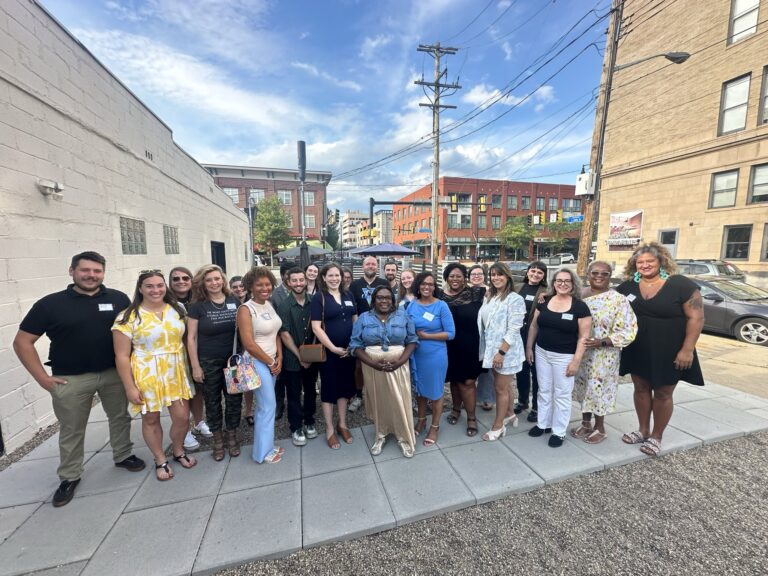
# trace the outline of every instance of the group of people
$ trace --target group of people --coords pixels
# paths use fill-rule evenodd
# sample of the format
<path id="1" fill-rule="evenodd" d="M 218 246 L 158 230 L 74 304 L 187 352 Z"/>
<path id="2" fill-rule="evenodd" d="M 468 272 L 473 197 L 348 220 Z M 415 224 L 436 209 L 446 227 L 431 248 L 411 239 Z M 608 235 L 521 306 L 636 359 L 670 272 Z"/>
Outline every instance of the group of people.
<path id="1" fill-rule="evenodd" d="M 451 391 L 451 409 L 444 421 L 455 426 L 466 413 L 466 435 L 478 435 L 476 407 L 495 410 L 494 422 L 481 439 L 496 442 L 528 411 L 532 438 L 547 434 L 549 447 L 561 446 L 568 432 L 572 399 L 582 404 L 582 422 L 569 431 L 572 437 L 593 445 L 606 439 L 605 416 L 615 409 L 619 375 L 632 374 L 639 427 L 621 438 L 650 455 L 659 454 L 663 433 L 672 413 L 672 393 L 678 380 L 703 385 L 694 347 L 703 324 L 703 305 L 696 284 L 675 273 L 674 262 L 663 246 L 653 243 L 639 246 L 627 263 L 624 282 L 614 290 L 610 288 L 611 264 L 599 261 L 590 263 L 585 290 L 573 271 L 563 268 L 554 273 L 549 286 L 547 265 L 531 262 L 521 285 L 516 286 L 509 268 L 499 261 L 487 268 L 452 262 L 444 268 L 442 290 L 432 272 L 399 271 L 395 262 L 386 262 L 382 279 L 377 258 L 367 257 L 358 280 L 337 263 L 281 266 L 281 285 L 267 267 L 256 267 L 228 281 L 221 267 L 206 264 L 195 273 L 182 266 L 171 269 L 168 282 L 159 269 L 140 272 L 131 301 L 121 292 L 104 287 L 105 259 L 94 251 L 75 255 L 69 268 L 74 284 L 37 302 L 23 320 L 13 345 L 23 365 L 51 396 L 60 427 L 60 484 L 52 503 L 60 507 L 71 500 L 82 473 L 84 432 L 93 397 L 98 392 L 108 418 L 115 465 L 130 471 L 142 470 L 146 464 L 132 453 L 129 413 L 141 414 L 143 438 L 153 455 L 157 480 L 168 481 L 175 475 L 164 451 L 161 413 L 168 408 L 174 466 L 195 467 L 196 436 L 211 437 L 213 460 L 240 456 L 239 430 L 242 412 L 254 430 L 253 459 L 259 463 L 279 463 L 285 450 L 274 444 L 274 424 L 286 407 L 293 443 L 301 447 L 316 436 L 315 409 L 318 376 L 326 445 L 334 451 L 354 441 L 346 413 L 363 405 L 376 430 L 370 453 L 378 455 L 391 434 L 407 459 L 416 453 L 418 437 L 427 448 L 439 441 L 446 381 Z M 229 393 L 223 374 L 231 355 L 243 350 L 262 384 L 250 393 Z M 45 333 L 49 337 L 51 376 L 44 368 L 33 344 Z M 323 347 L 325 357 L 306 360 L 301 347 Z"/>

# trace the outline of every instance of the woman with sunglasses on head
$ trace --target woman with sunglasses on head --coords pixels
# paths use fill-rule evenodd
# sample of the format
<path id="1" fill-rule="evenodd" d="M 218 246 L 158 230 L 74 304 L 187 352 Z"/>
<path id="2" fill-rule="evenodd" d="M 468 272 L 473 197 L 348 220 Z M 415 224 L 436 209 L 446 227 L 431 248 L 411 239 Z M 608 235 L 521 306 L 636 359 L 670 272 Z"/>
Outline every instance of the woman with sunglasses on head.
<path id="1" fill-rule="evenodd" d="M 240 447 L 236 432 L 239 427 L 242 407 L 242 394 L 228 394 L 223 371 L 232 352 L 237 310 L 240 303 L 237 297 L 230 294 L 225 275 L 221 267 L 211 264 L 200 268 L 193 278 L 192 302 L 189 306 L 188 335 L 187 341 L 193 380 L 202 386 L 208 425 L 213 437 L 212 457 L 216 461 L 224 460 L 224 434 L 227 441 L 230 457 L 240 456 Z M 222 413 L 222 400 L 225 408 Z"/>
<path id="2" fill-rule="evenodd" d="M 573 271 L 563 268 L 555 273 L 552 286 L 544 303 L 537 304 L 529 329 L 526 351 L 527 362 L 535 365 L 539 384 L 537 425 L 528 432 L 529 436 L 536 437 L 551 432 L 548 444 L 554 448 L 562 446 L 571 414 L 571 400 L 575 376 L 581 363 L 591 326 L 591 313 L 588 306 L 580 299 L 581 289 L 579 280 Z"/>
<path id="3" fill-rule="evenodd" d="M 476 321 L 480 335 L 479 352 L 483 368 L 491 369 L 496 397 L 496 415 L 491 429 L 483 435 L 483 440 L 494 441 L 506 435 L 506 426 L 511 423 L 514 428 L 518 425 L 518 418 L 511 408 L 513 382 L 515 374 L 520 371 L 524 358 L 524 347 L 520 333 L 525 317 L 525 305 L 523 299 L 514 290 L 514 284 L 510 269 L 504 263 L 496 262 L 489 269 L 491 286 L 486 294 Z"/>
<path id="4" fill-rule="evenodd" d="M 588 265 L 587 276 L 589 285 L 588 294 L 584 299 L 592 314 L 591 333 L 585 344 L 585 353 L 575 380 L 573 399 L 581 404 L 583 422 L 571 431 L 571 436 L 578 438 L 589 444 L 597 444 L 606 439 L 604 417 L 615 410 L 616 398 L 619 382 L 620 350 L 633 341 L 637 332 L 637 320 L 626 297 L 610 289 L 611 265 L 603 261 L 594 261 Z M 596 421 L 592 427 L 592 415 Z"/>
<path id="5" fill-rule="evenodd" d="M 417 436 L 425 429 L 427 419 L 426 412 L 427 400 L 432 400 L 432 416 L 430 428 L 423 445 L 428 447 L 434 445 L 438 439 L 443 403 L 444 387 L 448 365 L 448 359 L 446 342 L 455 337 L 455 327 L 453 317 L 446 303 L 435 296 L 436 286 L 435 277 L 429 272 L 422 272 L 415 277 L 414 286 L 417 299 L 408 306 L 406 312 L 412 320 L 420 343 L 412 356 L 411 367 L 417 392 L 418 418 L 415 430 Z"/>
<path id="6" fill-rule="evenodd" d="M 125 389 L 131 412 L 142 415 L 142 431 L 144 439 L 155 460 L 156 478 L 161 481 L 169 480 L 175 476 L 166 458 L 160 415 L 163 409 L 168 408 L 171 421 L 170 435 L 173 458 L 184 468 L 193 468 L 198 462 L 184 451 L 183 443 L 189 424 L 189 400 L 192 396 L 184 343 L 186 312 L 167 288 L 164 277 L 159 270 L 141 272 L 137 280 L 133 299 L 129 307 L 118 315 L 112 328 L 117 370 Z"/>
<path id="7" fill-rule="evenodd" d="M 199 449 L 200 444 L 195 435 L 199 435 L 209 439 L 212 435 L 204 418 L 204 406 L 202 386 L 193 380 L 193 395 L 189 403 L 193 421 L 184 439 L 184 450 L 193 451 Z M 169 276 L 170 283 L 168 287 L 179 303 L 188 310 L 188 306 L 192 298 L 192 274 L 188 268 L 182 266 L 178 266 L 171 269 Z M 191 375 L 191 365 L 189 371 Z"/>
<path id="8" fill-rule="evenodd" d="M 518 292 L 525 302 L 526 310 L 526 316 L 524 324 L 520 331 L 524 346 L 527 341 L 529 327 L 536 308 L 536 304 L 540 302 L 547 289 L 547 267 L 542 261 L 536 261 L 529 264 L 524 278 Z M 525 359 L 521 370 L 517 375 L 518 399 L 514 406 L 514 413 L 519 414 L 532 407 L 526 419 L 530 422 L 537 422 L 538 392 L 538 382 L 535 367 Z"/>

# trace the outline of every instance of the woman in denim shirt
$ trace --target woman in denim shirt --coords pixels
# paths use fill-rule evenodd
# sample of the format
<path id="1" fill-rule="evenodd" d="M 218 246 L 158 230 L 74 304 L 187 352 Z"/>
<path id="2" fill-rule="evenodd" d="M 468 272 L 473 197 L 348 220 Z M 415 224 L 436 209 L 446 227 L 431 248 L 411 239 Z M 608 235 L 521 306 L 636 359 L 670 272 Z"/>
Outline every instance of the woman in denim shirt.
<path id="1" fill-rule="evenodd" d="M 370 451 L 374 455 L 380 455 L 388 434 L 394 434 L 405 458 L 414 456 L 415 441 L 413 418 L 411 407 L 411 386 L 409 358 L 419 343 L 412 320 L 401 310 L 396 309 L 392 290 L 387 286 L 378 286 L 372 294 L 372 310 L 362 314 L 354 326 L 349 348 L 350 353 L 361 360 L 364 380 L 365 407 L 368 417 L 373 420 L 375 428 L 375 441 Z"/>

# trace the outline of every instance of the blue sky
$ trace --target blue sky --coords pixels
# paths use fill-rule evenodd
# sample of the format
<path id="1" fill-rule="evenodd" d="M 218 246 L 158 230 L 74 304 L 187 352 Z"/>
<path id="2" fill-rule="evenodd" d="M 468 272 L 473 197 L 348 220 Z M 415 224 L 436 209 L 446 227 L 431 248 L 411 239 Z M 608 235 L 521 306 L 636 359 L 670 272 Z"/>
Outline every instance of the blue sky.
<path id="1" fill-rule="evenodd" d="M 441 100 L 458 108 L 442 112 L 441 175 L 573 183 L 582 164 L 588 163 L 596 94 L 602 61 L 609 0 L 42 0 L 47 9 L 174 130 L 174 140 L 200 162 L 296 168 L 296 140 L 307 141 L 307 168 L 334 172 L 329 192 L 329 208 L 364 209 L 370 195 L 382 200 L 400 197 L 431 181 L 431 111 L 417 104 L 428 100 L 414 79 L 433 80 L 434 60 L 416 49 L 419 44 L 440 44 L 460 49 L 455 55 L 442 57 L 448 72 L 444 82 L 458 82 L 463 88 Z M 376 163 L 395 154 L 392 162 Z"/>

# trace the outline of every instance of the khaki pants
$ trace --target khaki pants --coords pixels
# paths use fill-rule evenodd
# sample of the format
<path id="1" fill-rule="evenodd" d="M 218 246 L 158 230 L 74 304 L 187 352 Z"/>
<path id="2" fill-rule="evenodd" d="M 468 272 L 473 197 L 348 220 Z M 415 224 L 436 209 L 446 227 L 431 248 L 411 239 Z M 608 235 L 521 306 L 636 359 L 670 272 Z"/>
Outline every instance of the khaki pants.
<path id="1" fill-rule="evenodd" d="M 62 376 L 68 383 L 55 385 L 51 394 L 54 412 L 60 424 L 59 440 L 60 456 L 60 464 L 58 474 L 61 480 L 75 480 L 80 478 L 83 470 L 85 432 L 94 396 L 97 392 L 109 421 L 110 440 L 114 462 L 120 462 L 132 454 L 133 445 L 130 436 L 131 419 L 127 409 L 127 400 L 124 388 L 115 369 L 110 369 L 100 372 Z"/>

